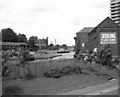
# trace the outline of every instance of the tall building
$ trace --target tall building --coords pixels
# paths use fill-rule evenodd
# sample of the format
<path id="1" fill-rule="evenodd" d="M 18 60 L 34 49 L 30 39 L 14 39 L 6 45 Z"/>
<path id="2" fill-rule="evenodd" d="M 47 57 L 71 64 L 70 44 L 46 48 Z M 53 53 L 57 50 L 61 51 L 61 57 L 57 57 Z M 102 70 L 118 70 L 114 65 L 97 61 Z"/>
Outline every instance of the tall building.
<path id="1" fill-rule="evenodd" d="M 120 26 L 120 0 L 111 0 L 110 4 L 111 18 L 112 20 Z"/>

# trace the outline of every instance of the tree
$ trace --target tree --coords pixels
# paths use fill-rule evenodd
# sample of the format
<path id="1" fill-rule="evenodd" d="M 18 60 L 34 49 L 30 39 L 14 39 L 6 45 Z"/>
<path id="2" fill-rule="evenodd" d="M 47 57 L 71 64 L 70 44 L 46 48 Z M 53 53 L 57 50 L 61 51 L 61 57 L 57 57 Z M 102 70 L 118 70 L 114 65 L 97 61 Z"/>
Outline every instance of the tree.
<path id="1" fill-rule="evenodd" d="M 52 42 L 49 46 L 51 47 L 54 46 Z"/>
<path id="2" fill-rule="evenodd" d="M 65 44 L 63 44 L 63 46 L 68 46 Z"/>
<path id="3" fill-rule="evenodd" d="M 5 28 L 7 29 L 3 29 L 1 30 L 2 34 L 2 41 L 5 42 L 18 42 L 18 38 L 16 33 L 10 28 Z"/>
<path id="4" fill-rule="evenodd" d="M 63 44 L 62 47 L 66 49 L 67 49 L 67 45 L 65 44 Z"/>
<path id="5" fill-rule="evenodd" d="M 38 40 L 37 36 L 31 36 L 29 39 L 29 45 L 32 50 L 33 50 L 33 49 L 35 45 L 37 40 Z"/>
<path id="6" fill-rule="evenodd" d="M 54 49 L 54 44 L 51 42 L 49 45 L 49 49 L 52 50 Z"/>
<path id="7" fill-rule="evenodd" d="M 60 46 L 59 44 L 58 44 L 54 47 L 58 50 Z"/>
<path id="8" fill-rule="evenodd" d="M 56 47 L 59 47 L 59 44 L 57 44 Z"/>
<path id="9" fill-rule="evenodd" d="M 27 39 L 25 34 L 20 34 L 20 33 L 16 36 L 18 36 L 18 42 L 27 42 Z"/>

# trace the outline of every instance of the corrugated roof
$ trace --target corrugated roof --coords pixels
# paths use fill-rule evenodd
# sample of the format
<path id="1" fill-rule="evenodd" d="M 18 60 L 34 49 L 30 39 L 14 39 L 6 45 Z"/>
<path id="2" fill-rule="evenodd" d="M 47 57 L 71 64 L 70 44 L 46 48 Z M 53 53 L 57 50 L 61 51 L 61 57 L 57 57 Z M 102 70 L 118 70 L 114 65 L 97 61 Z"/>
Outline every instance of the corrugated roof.
<path id="1" fill-rule="evenodd" d="M 78 32 L 79 33 L 87 33 L 91 32 L 94 28 L 95 27 L 84 27 L 83 29 Z"/>

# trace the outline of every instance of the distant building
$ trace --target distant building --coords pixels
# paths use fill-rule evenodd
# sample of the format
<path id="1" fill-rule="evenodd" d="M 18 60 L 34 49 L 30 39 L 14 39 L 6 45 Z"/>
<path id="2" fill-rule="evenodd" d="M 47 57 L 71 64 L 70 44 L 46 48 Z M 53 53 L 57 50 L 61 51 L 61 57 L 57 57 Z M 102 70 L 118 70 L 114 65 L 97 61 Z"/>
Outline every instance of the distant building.
<path id="1" fill-rule="evenodd" d="M 45 40 L 44 38 L 42 39 L 38 39 L 36 42 L 35 46 L 37 46 L 39 50 L 40 49 L 48 49 L 48 36 Z"/>
<path id="2" fill-rule="evenodd" d="M 101 47 L 102 49 L 105 45 L 110 44 L 112 51 L 113 56 L 120 56 L 120 44 L 119 46 L 120 42 L 120 26 L 113 21 L 112 20 L 111 18 L 107 17 L 107 18 L 100 23 L 100 24 L 93 28 L 91 27 L 84 28 L 80 31 L 76 33 L 76 37 L 74 38 L 75 40 L 75 51 L 80 50 L 82 50 L 93 49 L 97 47 L 99 51 L 100 49 L 101 51 Z"/>
<path id="3" fill-rule="evenodd" d="M 88 42 L 88 33 L 89 33 L 95 28 L 93 27 L 86 27 L 84 28 L 78 32 L 76 33 L 76 37 L 74 38 L 75 40 L 75 49 L 79 49 L 79 50 L 84 48 L 84 50 L 87 46 Z"/>
<path id="4" fill-rule="evenodd" d="M 119 25 L 120 25 L 120 0 L 109 0 L 111 1 L 110 5 L 111 17 L 113 21 Z"/>
<path id="5" fill-rule="evenodd" d="M 0 42 L 0 46 L 2 47 L 2 50 L 18 50 L 20 48 L 25 48 L 29 45 L 27 43 L 23 43 L 13 42 Z"/>

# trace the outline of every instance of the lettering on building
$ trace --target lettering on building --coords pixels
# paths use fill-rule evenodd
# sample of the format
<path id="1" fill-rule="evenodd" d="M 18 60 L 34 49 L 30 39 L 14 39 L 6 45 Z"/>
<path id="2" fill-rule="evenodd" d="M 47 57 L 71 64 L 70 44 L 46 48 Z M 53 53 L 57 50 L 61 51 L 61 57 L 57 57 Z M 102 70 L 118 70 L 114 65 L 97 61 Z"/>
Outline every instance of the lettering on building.
<path id="1" fill-rule="evenodd" d="M 117 44 L 117 37 L 116 32 L 112 32 L 108 33 L 102 32 L 100 35 L 100 44 Z"/>

